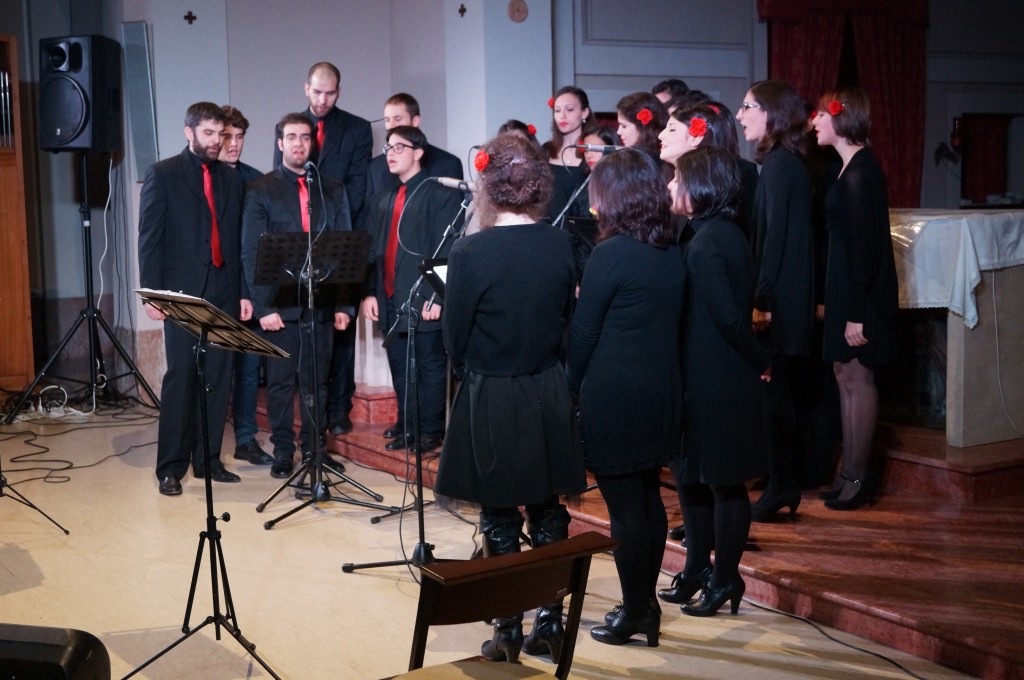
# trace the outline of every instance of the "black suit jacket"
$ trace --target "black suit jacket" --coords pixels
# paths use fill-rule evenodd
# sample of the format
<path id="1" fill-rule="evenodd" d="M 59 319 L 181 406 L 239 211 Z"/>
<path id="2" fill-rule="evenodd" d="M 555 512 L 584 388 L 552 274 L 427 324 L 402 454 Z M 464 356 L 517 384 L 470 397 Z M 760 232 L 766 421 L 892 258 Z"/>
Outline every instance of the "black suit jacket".
<path id="1" fill-rule="evenodd" d="M 460 180 L 464 178 L 462 163 L 455 155 L 428 143 L 421 164 L 423 173 L 428 177 L 441 177 L 454 178 Z M 368 205 L 375 196 L 383 191 L 394 189 L 399 185 L 399 179 L 389 171 L 385 154 L 381 154 L 371 160 L 368 167 L 366 187 L 366 200 Z"/>
<path id="2" fill-rule="evenodd" d="M 407 190 L 405 210 L 400 223 L 400 243 L 396 257 L 393 305 L 400 306 L 407 298 L 410 290 L 420 275 L 418 265 L 424 258 L 430 258 L 441 241 L 447 227 L 457 215 L 462 197 L 461 192 L 447 188 L 433 182 L 424 182 L 427 176 L 422 170 L 406 183 Z M 385 325 L 386 303 L 383 281 L 384 261 L 397 188 L 377 196 L 367 212 L 365 226 L 373 239 L 371 248 L 372 272 L 368 278 L 369 285 L 368 294 L 377 297 L 381 325 Z M 431 297 L 432 292 L 428 284 L 423 282 L 414 301 L 415 309 L 421 309 L 423 301 Z M 421 331 L 440 331 L 440 321 L 422 321 L 417 328 Z M 461 214 L 455 228 L 461 228 L 462 220 Z M 447 247 L 438 257 L 447 257 Z"/>
<path id="3" fill-rule="evenodd" d="M 158 290 L 169 290 L 205 298 L 233 316 L 238 316 L 241 296 L 240 238 L 243 183 L 239 174 L 219 163 L 211 164 L 223 266 L 215 271 L 217 286 L 208 286 L 208 276 L 213 268 L 210 243 L 211 217 L 203 186 L 203 177 L 199 159 L 186 148 L 178 155 L 156 163 L 147 170 L 140 197 L 139 240 L 140 286 Z"/>
<path id="4" fill-rule="evenodd" d="M 242 234 L 242 258 L 246 283 L 250 292 L 254 309 L 254 318 L 258 319 L 276 312 L 286 321 L 297 321 L 306 303 L 304 292 L 298 285 L 280 286 L 254 285 L 260 238 L 264 232 L 281 233 L 302 232 L 297 176 L 279 166 L 272 172 L 249 184 L 245 195 Z M 323 205 L 315 183 L 310 191 L 311 214 L 310 223 L 314 238 L 319 231 L 351 231 L 351 221 L 346 191 L 341 183 L 327 177 L 322 177 Z M 323 285 L 316 292 L 315 307 L 322 312 L 318 315 L 320 321 L 325 321 L 337 311 L 354 315 L 354 308 L 341 306 L 335 286 Z"/>
<path id="5" fill-rule="evenodd" d="M 321 175 L 330 177 L 344 184 L 347 192 L 350 210 L 353 220 L 357 219 L 363 207 L 366 194 L 366 179 L 367 167 L 371 158 L 373 137 L 369 121 L 336 107 L 324 117 L 325 143 L 323 149 L 317 149 L 315 142 L 318 120 L 308 107 L 303 113 L 312 122 L 314 139 L 312 160 L 317 163 Z M 282 154 L 275 139 L 274 154 L 274 168 L 282 165 Z"/>

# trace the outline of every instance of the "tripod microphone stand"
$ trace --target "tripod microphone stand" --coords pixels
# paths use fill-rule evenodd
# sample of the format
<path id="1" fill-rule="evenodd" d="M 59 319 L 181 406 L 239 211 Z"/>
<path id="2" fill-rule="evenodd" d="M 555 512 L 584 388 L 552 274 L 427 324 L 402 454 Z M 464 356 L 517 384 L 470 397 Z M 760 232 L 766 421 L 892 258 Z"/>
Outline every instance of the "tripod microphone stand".
<path id="1" fill-rule="evenodd" d="M 418 541 L 409 559 L 357 564 L 349 563 L 342 564 L 342 572 L 349 573 L 361 569 L 395 566 L 420 566 L 434 562 L 433 550 L 434 546 L 426 542 L 423 491 L 423 456 L 420 438 L 418 383 L 415 344 L 415 334 L 420 318 L 419 313 L 414 310 L 413 301 L 424 280 L 425 265 L 420 265 L 421 274 L 411 288 L 408 297 L 382 344 L 386 347 L 393 341 L 404 313 L 407 320 L 407 351 L 409 367 L 406 373 L 411 387 L 413 410 L 413 433 L 416 494 L 412 506 L 417 515 Z M 461 238 L 465 223 L 457 227 L 469 204 L 468 194 L 464 199 L 456 216 L 448 226 L 430 261 L 436 261 L 439 255 L 447 250 L 449 242 Z M 393 515 L 408 510 L 407 506 L 385 516 Z M 382 517 L 374 517 L 371 523 L 378 523 Z M 437 292 L 443 300 L 443 288 Z"/>
<path id="2" fill-rule="evenodd" d="M 0 498 L 8 497 L 17 502 L 36 511 L 64 532 L 67 536 L 70 532 L 42 510 L 26 498 L 9 484 L 6 478 L 3 474 L 2 463 L 2 458 L 0 458 Z M 5 489 L 9 489 L 9 491 L 5 493 Z"/>
<path id="3" fill-rule="evenodd" d="M 243 636 L 238 624 L 231 594 L 221 542 L 221 533 L 217 526 L 217 520 L 230 521 L 228 512 L 218 517 L 214 513 L 211 473 L 207 400 L 208 387 L 205 378 L 205 363 L 207 347 L 211 341 L 224 348 L 239 351 L 254 351 L 272 356 L 287 357 L 286 353 L 255 335 L 239 322 L 200 298 L 163 291 L 138 290 L 141 297 L 187 330 L 198 336 L 196 351 L 196 367 L 198 382 L 201 435 L 203 444 L 205 497 L 207 514 L 205 531 L 201 531 L 182 630 L 183 635 L 127 675 L 122 680 L 132 677 L 208 625 L 214 624 L 216 640 L 220 640 L 222 627 L 276 680 L 282 680 L 255 651 L 255 645 Z M 210 571 L 213 613 L 206 617 L 197 627 L 189 627 L 203 556 L 204 548 L 208 543 L 210 552 Z M 221 585 L 223 589 L 224 608 L 221 608 Z"/>
<path id="4" fill-rule="evenodd" d="M 11 424 L 24 405 L 30 398 L 37 385 L 43 380 L 52 365 L 65 349 L 83 322 L 87 324 L 88 347 L 89 381 L 67 378 L 63 379 L 89 386 L 93 394 L 106 387 L 109 383 L 129 375 L 133 376 L 157 408 L 160 404 L 158 399 L 103 317 L 102 312 L 95 306 L 93 280 L 91 225 L 90 209 L 88 202 L 86 151 L 79 153 L 79 167 L 82 199 L 79 210 L 81 218 L 86 307 L 80 311 L 78 318 L 63 338 L 55 351 L 47 360 L 32 382 L 21 394 L 15 405 L 4 420 L 4 424 Z M 99 343 L 98 328 L 102 328 L 117 353 L 129 368 L 126 372 L 109 378 L 102 375 L 102 353 Z"/>
<path id="5" fill-rule="evenodd" d="M 392 506 L 382 505 L 383 497 L 325 462 L 321 421 L 320 382 L 315 298 L 317 286 L 324 283 L 339 284 L 361 282 L 364 276 L 369 234 L 364 232 L 342 231 L 320 231 L 315 237 L 311 228 L 309 232 L 268 232 L 261 235 L 255 278 L 255 284 L 285 286 L 298 284 L 306 293 L 306 317 L 304 331 L 309 341 L 308 383 L 312 394 L 301 402 L 310 420 L 310 455 L 303 454 L 301 465 L 268 498 L 255 507 L 260 512 L 287 487 L 297 487 L 296 498 L 305 499 L 302 504 L 265 523 L 264 528 L 268 530 L 284 519 L 315 503 L 331 501 L 386 511 L 397 510 Z M 348 483 L 374 499 L 373 503 L 330 493 L 341 483 Z M 313 201 L 308 202 L 311 217 Z M 307 185 L 313 181 L 307 174 Z"/>

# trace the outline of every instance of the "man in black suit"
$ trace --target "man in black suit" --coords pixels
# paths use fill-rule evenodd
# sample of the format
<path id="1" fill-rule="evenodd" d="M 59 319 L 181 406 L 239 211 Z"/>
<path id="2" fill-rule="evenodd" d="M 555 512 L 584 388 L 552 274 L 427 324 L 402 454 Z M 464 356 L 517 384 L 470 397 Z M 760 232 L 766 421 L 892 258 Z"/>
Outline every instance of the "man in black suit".
<path id="1" fill-rule="evenodd" d="M 190 105 L 186 115 L 184 132 L 188 145 L 180 154 L 152 165 L 146 172 L 140 198 L 139 233 L 139 266 L 141 287 L 177 291 L 203 298 L 229 314 L 245 320 L 251 316 L 251 304 L 241 296 L 240 235 L 243 184 L 239 175 L 218 163 L 224 128 L 224 115 L 221 107 L 208 101 Z M 202 475 L 206 466 L 199 413 L 199 387 L 194 354 L 195 338 L 172 321 L 164 321 L 164 337 L 167 368 L 162 384 L 156 470 L 161 495 L 178 495 L 183 491 L 180 482 L 191 463 L 195 475 Z M 219 482 L 238 482 L 240 477 L 226 470 L 219 458 L 230 392 L 233 357 L 230 351 L 208 348 L 205 363 L 205 382 L 212 388 L 207 397 L 211 478 Z M 166 315 L 148 304 L 144 307 L 151 320 L 164 320 Z"/>
<path id="2" fill-rule="evenodd" d="M 389 450 L 398 450 L 417 445 L 423 453 L 440 447 L 444 432 L 447 361 L 441 331 L 439 303 L 430 301 L 431 291 L 425 282 L 413 293 L 412 306 L 421 319 L 414 332 L 418 388 L 418 409 L 410 404 L 407 414 L 406 368 L 408 321 L 401 310 L 420 274 L 417 267 L 421 260 L 432 256 L 440 243 L 446 228 L 458 216 L 462 193 L 428 181 L 420 163 L 427 140 L 421 129 L 411 126 L 400 126 L 390 129 L 385 150 L 389 168 L 400 182 L 394 189 L 379 194 L 367 208 L 366 227 L 374 240 L 373 252 L 374 270 L 369 277 L 369 292 L 362 302 L 361 311 L 365 319 L 379 323 L 385 332 L 398 320 L 399 335 L 388 345 L 387 354 L 398 402 L 398 421 L 384 432 L 384 437 L 394 439 L 384 446 Z M 418 410 L 421 439 L 413 441 L 414 427 L 411 417 L 414 408 Z M 455 228 L 462 227 L 460 215 Z M 447 248 L 439 256 L 447 256 Z"/>
<path id="3" fill-rule="evenodd" d="M 311 158 L 317 165 L 321 176 L 329 176 L 345 185 L 353 224 L 358 225 L 366 194 L 367 167 L 372 153 L 372 131 L 369 121 L 336 107 L 340 92 L 340 71 L 330 62 L 319 62 L 310 68 L 304 88 L 309 105 L 304 113 L 313 125 L 314 142 Z M 350 415 L 354 390 L 355 325 L 346 330 L 335 333 L 330 354 L 330 372 L 333 396 L 329 400 L 328 417 L 332 434 L 343 434 L 352 430 Z M 281 165 L 281 150 L 275 145 L 274 167 Z"/>
<path id="4" fill-rule="evenodd" d="M 255 353 L 240 352 L 235 354 L 234 383 L 232 402 L 232 415 L 236 447 L 234 458 L 258 465 L 270 465 L 273 459 L 261 447 L 255 437 L 258 431 L 256 408 L 261 356 Z M 225 126 L 222 146 L 219 157 L 221 163 L 237 171 L 246 185 L 263 176 L 262 172 L 239 160 L 243 149 L 249 122 L 237 108 L 227 105 L 222 107 L 225 118 Z M 260 325 L 251 317 L 245 325 L 256 331 Z"/>
<path id="5" fill-rule="evenodd" d="M 419 104 L 415 97 L 405 92 L 400 92 L 389 97 L 384 106 L 384 119 L 385 130 L 404 125 L 419 127 L 421 121 Z M 421 165 L 427 177 L 447 177 L 461 180 L 464 176 L 462 163 L 454 154 L 428 143 L 425 147 Z M 381 154 L 371 159 L 367 174 L 367 202 L 380 191 L 392 189 L 398 185 L 398 180 L 388 169 L 386 154 Z"/>
<path id="6" fill-rule="evenodd" d="M 356 310 L 342 305 L 335 286 L 322 285 L 315 288 L 313 310 L 309 309 L 306 286 L 293 285 L 275 286 L 254 284 L 261 235 L 265 233 L 306 232 L 314 240 L 324 231 L 350 231 L 351 223 L 345 186 L 328 176 L 307 175 L 304 167 L 310 156 L 314 133 L 311 123 L 302 113 L 285 115 L 275 128 L 283 161 L 275 170 L 250 184 L 245 196 L 242 235 L 242 257 L 246 282 L 252 297 L 254 313 L 266 338 L 290 354 L 289 358 L 269 358 L 267 364 L 267 406 L 275 454 L 270 475 L 280 478 L 292 475 L 295 446 L 293 422 L 295 387 L 297 381 L 303 397 L 318 389 L 320 432 L 314 432 L 310 401 L 303 398 L 301 444 L 304 453 L 312 451 L 315 436 L 321 436 L 325 423 L 327 373 L 332 329 L 346 330 Z M 310 321 L 315 345 L 310 344 L 310 334 L 304 331 Z M 312 369 L 313 346 L 316 352 L 316 375 Z M 342 471 L 339 463 L 328 458 L 328 464 Z"/>

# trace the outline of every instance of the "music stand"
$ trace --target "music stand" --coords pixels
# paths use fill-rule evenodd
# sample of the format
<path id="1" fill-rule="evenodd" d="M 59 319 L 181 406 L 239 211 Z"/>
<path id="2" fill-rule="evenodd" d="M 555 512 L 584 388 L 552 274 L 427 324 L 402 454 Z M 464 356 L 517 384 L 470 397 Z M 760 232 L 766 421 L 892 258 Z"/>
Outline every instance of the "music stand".
<path id="1" fill-rule="evenodd" d="M 311 234 L 304 232 L 266 232 L 260 237 L 254 281 L 256 285 L 295 286 L 307 287 L 308 314 L 306 324 L 310 347 L 309 382 L 312 387 L 311 441 L 312 451 L 309 457 L 304 456 L 301 465 L 266 499 L 255 507 L 260 512 L 287 487 L 303 489 L 305 480 L 309 477 L 308 498 L 305 502 L 274 519 L 264 523 L 264 528 L 269 530 L 279 522 L 314 503 L 332 501 L 392 512 L 396 507 L 379 504 L 384 497 L 336 469 L 325 465 L 320 420 L 320 401 L 317 362 L 315 288 L 322 284 L 345 285 L 364 281 L 370 234 L 358 231 L 323 231 L 311 239 Z M 337 485 L 347 482 L 374 499 L 374 503 L 344 496 L 335 496 L 331 492 Z M 296 497 L 302 499 L 305 493 L 298 491 Z M 308 408 L 304 399 L 302 408 Z"/>
<path id="2" fill-rule="evenodd" d="M 166 317 L 197 337 L 196 364 L 198 379 L 201 436 L 203 441 L 205 495 L 207 512 L 206 529 L 201 532 L 182 629 L 182 636 L 126 676 L 125 680 L 133 676 L 209 624 L 214 623 L 217 641 L 222 627 L 276 680 L 281 680 L 255 651 L 255 645 L 243 636 L 238 625 L 221 544 L 221 534 L 217 527 L 217 520 L 230 521 L 229 513 L 225 513 L 220 517 L 215 516 L 213 504 L 205 372 L 205 355 L 207 346 L 213 345 L 219 348 L 242 352 L 256 352 L 270 356 L 287 357 L 287 353 L 255 334 L 238 321 L 204 299 L 179 293 L 137 288 L 136 293 L 147 303 L 163 312 Z M 210 549 L 210 566 L 213 612 L 194 628 L 189 627 L 204 548 L 208 541 Z M 224 611 L 220 605 L 220 581 L 224 584 Z"/>

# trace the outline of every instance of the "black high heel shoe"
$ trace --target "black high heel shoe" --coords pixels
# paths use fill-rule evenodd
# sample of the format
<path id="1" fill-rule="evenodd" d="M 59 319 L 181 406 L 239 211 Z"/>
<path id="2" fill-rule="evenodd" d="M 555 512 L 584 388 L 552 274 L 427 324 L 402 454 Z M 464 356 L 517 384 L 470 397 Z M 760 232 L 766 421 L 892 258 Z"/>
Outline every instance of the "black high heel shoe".
<path id="1" fill-rule="evenodd" d="M 712 567 L 708 566 L 694 577 L 688 577 L 682 572 L 675 575 L 669 588 L 658 590 L 658 598 L 666 602 L 674 604 L 682 604 L 692 601 L 695 595 L 707 585 L 712 573 Z"/>
<path id="2" fill-rule="evenodd" d="M 506 660 L 511 663 L 517 663 L 524 641 L 522 627 L 523 614 L 520 614 L 516 617 L 495 619 L 493 639 L 483 642 L 481 649 L 481 655 L 493 661 Z"/>
<path id="3" fill-rule="evenodd" d="M 845 482 L 836 497 L 825 501 L 825 506 L 834 510 L 847 511 L 859 508 L 865 504 L 873 505 L 875 501 L 875 485 L 866 480 L 851 480 L 844 478 Z M 847 491 L 851 488 L 855 489 L 851 494 Z"/>
<path id="4" fill-rule="evenodd" d="M 553 661 L 558 661 L 564 636 L 564 628 L 562 620 L 563 607 L 559 605 L 555 607 L 547 607 L 539 608 L 530 633 L 523 642 L 522 651 L 532 655 L 550 654 Z"/>
<path id="5" fill-rule="evenodd" d="M 738 574 L 735 579 L 725 586 L 718 588 L 711 588 L 710 585 L 704 589 L 698 601 L 692 604 L 686 604 L 681 607 L 683 613 L 691 616 L 706 617 L 715 615 L 726 601 L 730 602 L 732 615 L 736 615 L 745 590 L 745 583 Z"/>
<path id="6" fill-rule="evenodd" d="M 752 506 L 752 521 L 762 523 L 775 521 L 778 517 L 778 513 L 784 508 L 789 507 L 789 520 L 795 522 L 797 509 L 802 499 L 799 487 L 792 487 L 783 492 L 773 493 L 767 490 Z"/>
<path id="7" fill-rule="evenodd" d="M 657 647 L 660 633 L 660 615 L 657 610 L 651 609 L 639 616 L 632 616 L 627 609 L 622 608 L 612 623 L 591 629 L 590 633 L 592 638 L 605 644 L 620 645 L 629 642 L 632 636 L 638 633 L 642 633 L 646 635 L 648 647 Z"/>
<path id="8" fill-rule="evenodd" d="M 846 482 L 852 482 L 857 481 L 840 474 L 839 474 L 830 488 L 818 492 L 817 495 L 819 499 L 824 501 L 833 500 L 839 497 L 844 487 Z"/>

